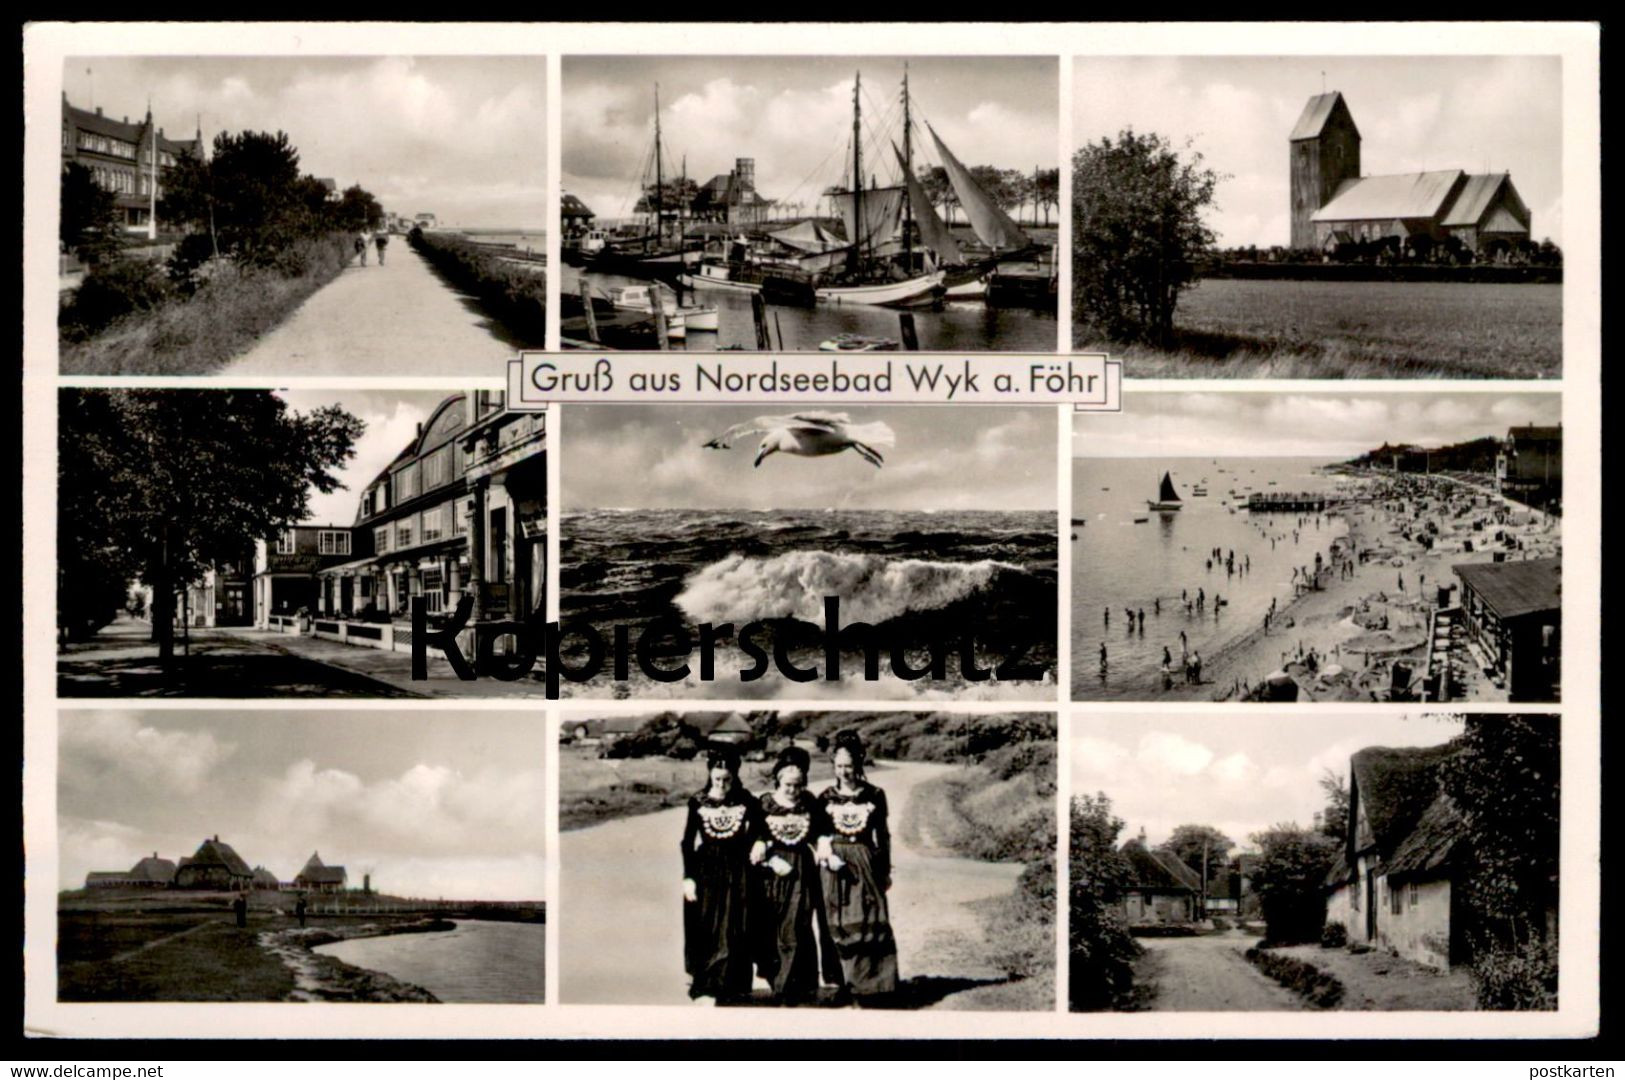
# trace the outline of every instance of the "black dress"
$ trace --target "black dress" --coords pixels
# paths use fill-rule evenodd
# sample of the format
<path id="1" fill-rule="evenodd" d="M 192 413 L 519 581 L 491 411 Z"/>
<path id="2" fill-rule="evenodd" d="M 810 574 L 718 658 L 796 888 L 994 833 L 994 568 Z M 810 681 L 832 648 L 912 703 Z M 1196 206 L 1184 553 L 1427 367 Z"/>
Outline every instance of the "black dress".
<path id="1" fill-rule="evenodd" d="M 891 870 L 891 843 L 885 792 L 865 781 L 856 793 L 842 793 L 832 785 L 818 796 L 832 827 L 832 852 L 845 863 L 840 870 L 821 869 L 821 882 L 830 939 L 838 956 L 844 984 L 855 996 L 867 997 L 891 994 L 898 988 L 897 948 L 889 919 L 887 892 Z"/>
<path id="2" fill-rule="evenodd" d="M 822 903 L 815 847 L 819 839 L 829 835 L 829 824 L 817 799 L 804 791 L 791 807 L 783 807 L 770 791 L 759 797 L 766 847 L 765 861 L 752 869 L 758 915 L 754 916 L 758 963 L 761 975 L 771 983 L 775 998 L 782 1003 L 803 1003 L 815 1000 L 820 980 L 819 940 L 815 928 L 822 920 Z M 789 867 L 782 875 L 770 865 L 776 857 Z"/>
<path id="3" fill-rule="evenodd" d="M 752 949 L 749 917 L 750 903 L 749 851 L 762 834 L 757 800 L 739 786 L 719 800 L 704 792 L 690 797 L 682 847 L 684 875 L 696 883 L 697 900 L 684 903 L 685 967 L 691 979 L 690 996 L 732 1000 L 749 996 L 752 983 Z"/>

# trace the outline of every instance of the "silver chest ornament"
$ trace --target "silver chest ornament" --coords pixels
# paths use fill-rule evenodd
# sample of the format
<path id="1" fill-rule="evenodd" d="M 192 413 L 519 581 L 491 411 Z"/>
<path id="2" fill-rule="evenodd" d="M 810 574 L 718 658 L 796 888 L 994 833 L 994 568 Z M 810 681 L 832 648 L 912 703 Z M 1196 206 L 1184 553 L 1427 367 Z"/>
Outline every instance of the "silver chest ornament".
<path id="1" fill-rule="evenodd" d="M 770 831 L 776 840 L 784 844 L 793 845 L 802 841 L 807 835 L 810 829 L 810 815 L 803 813 L 801 814 L 767 815 L 767 823 Z"/>
<path id="2" fill-rule="evenodd" d="M 876 806 L 871 801 L 861 803 L 835 803 L 830 805 L 828 810 L 835 829 L 844 836 L 855 836 L 862 833 L 868 826 L 870 817 Z"/>
<path id="3" fill-rule="evenodd" d="M 698 809 L 705 835 L 713 839 L 724 839 L 731 838 L 739 832 L 745 820 L 747 808 L 741 804 L 730 804 L 718 806 L 701 805 Z"/>

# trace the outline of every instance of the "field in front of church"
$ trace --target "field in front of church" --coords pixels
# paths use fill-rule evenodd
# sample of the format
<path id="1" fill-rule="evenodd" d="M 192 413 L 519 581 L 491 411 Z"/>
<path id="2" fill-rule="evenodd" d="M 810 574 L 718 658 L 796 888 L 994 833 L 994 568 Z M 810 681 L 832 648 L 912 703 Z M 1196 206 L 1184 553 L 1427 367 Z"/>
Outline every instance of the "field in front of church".
<path id="1" fill-rule="evenodd" d="M 1276 280 L 1205 279 L 1181 295 L 1175 318 L 1177 345 L 1164 351 L 1143 346 L 1120 347 L 1093 337 L 1075 317 L 1074 344 L 1080 350 L 1106 349 L 1126 362 L 1129 377 L 1346 378 L 1556 378 L 1562 374 L 1562 285 L 1441 282 L 1344 282 Z"/>

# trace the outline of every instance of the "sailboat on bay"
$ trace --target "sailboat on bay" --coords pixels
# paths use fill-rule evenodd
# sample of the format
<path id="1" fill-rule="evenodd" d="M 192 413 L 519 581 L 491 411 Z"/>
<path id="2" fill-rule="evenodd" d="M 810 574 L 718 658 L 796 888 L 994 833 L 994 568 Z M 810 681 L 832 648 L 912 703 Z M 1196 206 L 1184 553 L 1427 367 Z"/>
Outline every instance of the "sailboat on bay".
<path id="1" fill-rule="evenodd" d="M 1183 502 L 1176 491 L 1169 472 L 1165 472 L 1161 482 L 1158 498 L 1154 500 L 1147 500 L 1148 509 L 1161 512 L 1170 512 L 1182 510 Z"/>

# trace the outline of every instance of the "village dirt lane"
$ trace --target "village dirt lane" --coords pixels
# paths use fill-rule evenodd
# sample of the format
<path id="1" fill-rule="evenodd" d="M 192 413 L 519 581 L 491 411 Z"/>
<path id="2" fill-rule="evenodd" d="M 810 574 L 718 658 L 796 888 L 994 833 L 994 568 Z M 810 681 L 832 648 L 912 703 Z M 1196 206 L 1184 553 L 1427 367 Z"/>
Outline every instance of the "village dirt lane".
<path id="1" fill-rule="evenodd" d="M 1243 952 L 1259 939 L 1236 930 L 1207 936 L 1138 939 L 1148 952 L 1136 973 L 1137 979 L 1147 973 L 1156 979 L 1157 993 L 1150 1007 L 1156 1011 L 1302 1011 L 1308 1006 L 1300 997 L 1262 974 L 1244 959 Z"/>
<path id="2" fill-rule="evenodd" d="M 684 1004 L 688 1001 L 683 959 L 681 838 L 686 810 L 675 808 L 560 833 L 560 885 L 556 916 L 559 936 L 560 1000 L 566 1003 Z M 893 822 L 895 879 L 889 898 L 893 928 L 898 940 L 899 970 L 906 984 L 929 987 L 927 1003 L 953 1008 L 953 994 L 1002 979 L 1006 975 L 976 955 L 983 928 L 968 903 L 1012 892 L 1022 867 L 1014 863 L 986 863 L 906 846 L 898 824 L 906 816 L 915 786 L 955 770 L 956 766 L 894 762 L 871 770 L 870 779 L 886 791 Z"/>
<path id="3" fill-rule="evenodd" d="M 386 265 L 380 266 L 373 252 L 366 267 L 353 263 L 335 280 L 310 297 L 278 327 L 219 373 L 225 375 L 493 375 L 501 373 L 500 363 L 514 357 L 519 345 L 470 298 L 446 284 L 399 236 L 389 244 Z M 542 340 L 522 344 L 540 349 Z"/>

